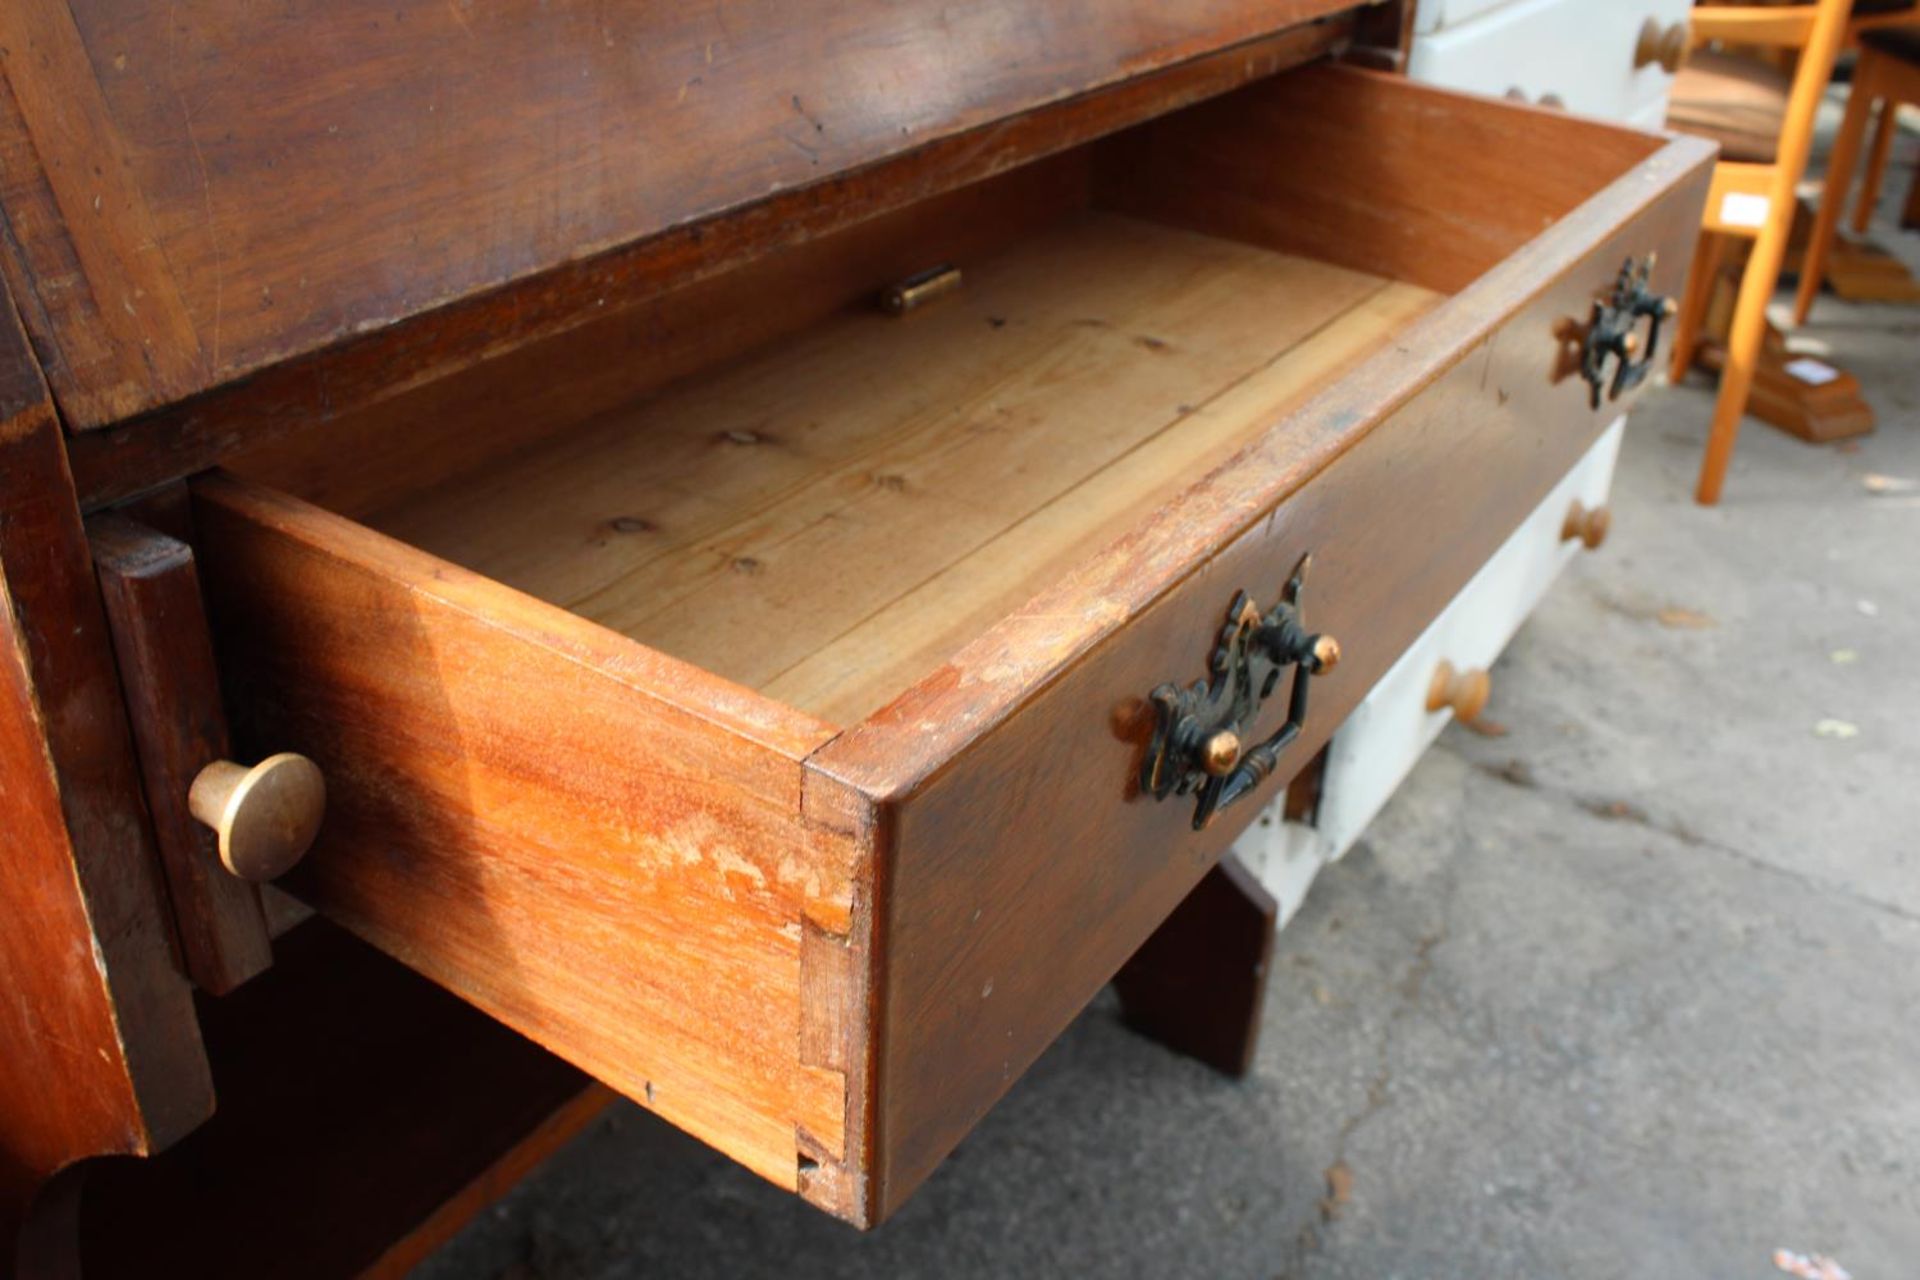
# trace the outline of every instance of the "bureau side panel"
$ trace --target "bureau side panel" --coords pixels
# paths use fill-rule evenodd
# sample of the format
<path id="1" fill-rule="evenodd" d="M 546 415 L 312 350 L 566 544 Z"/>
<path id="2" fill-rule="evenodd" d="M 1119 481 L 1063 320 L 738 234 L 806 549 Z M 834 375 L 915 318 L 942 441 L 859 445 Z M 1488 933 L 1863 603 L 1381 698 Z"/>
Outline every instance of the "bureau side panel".
<path id="1" fill-rule="evenodd" d="M 188 984 L 176 961 L 114 665 L 55 417 L 4 290 L 0 290 L 0 993 L 0 1273 L 10 1273 L 14 1238 L 42 1181 L 69 1163 L 91 1155 L 144 1153 L 164 1147 L 212 1113 L 211 1085 Z"/>

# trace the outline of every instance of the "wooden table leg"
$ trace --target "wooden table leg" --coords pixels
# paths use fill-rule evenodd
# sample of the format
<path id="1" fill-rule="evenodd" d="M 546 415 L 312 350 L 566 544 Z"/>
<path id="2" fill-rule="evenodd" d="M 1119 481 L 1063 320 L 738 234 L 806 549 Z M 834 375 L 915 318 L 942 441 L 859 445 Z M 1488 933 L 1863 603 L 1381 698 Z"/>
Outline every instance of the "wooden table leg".
<path id="1" fill-rule="evenodd" d="M 1229 1075 L 1244 1076 L 1251 1069 L 1258 1041 L 1278 904 L 1231 854 L 1213 868 L 1113 979 L 1127 1024 L 1142 1033 Z"/>

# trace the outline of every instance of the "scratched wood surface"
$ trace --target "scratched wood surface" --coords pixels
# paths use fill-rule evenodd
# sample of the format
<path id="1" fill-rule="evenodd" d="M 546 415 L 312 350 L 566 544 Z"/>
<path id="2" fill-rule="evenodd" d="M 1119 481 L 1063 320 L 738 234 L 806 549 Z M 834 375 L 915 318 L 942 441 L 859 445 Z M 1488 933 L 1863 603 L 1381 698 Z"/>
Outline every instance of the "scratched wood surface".
<path id="1" fill-rule="evenodd" d="M 341 457 L 359 459 L 363 476 L 417 467 L 425 457 L 465 467 L 498 455 L 552 427 L 538 393 L 564 387 L 567 400 L 610 409 L 657 380 L 663 368 L 728 340 L 790 329 L 797 317 L 777 286 L 744 313 L 728 308 L 718 294 L 748 284 L 743 266 L 770 265 L 770 280 L 819 265 L 818 241 L 950 194 L 977 204 L 982 185 L 1115 131 L 1343 48 L 1351 24 L 1337 16 L 1277 33 L 969 129 L 889 159 L 761 200 L 352 337 L 136 419 L 77 434 L 69 451 L 83 506 L 90 510 L 239 455 L 271 452 L 284 467 L 322 471 L 351 487 L 357 479 Z M 32 158 L 10 163 L 0 128 L 0 181 L 34 172 Z M 597 353 L 642 336 L 644 356 L 601 359 Z M 11 242 L 0 237 L 0 268 L 6 268 Z M 734 277 L 714 291 L 703 287 L 720 277 Z"/>
<path id="2" fill-rule="evenodd" d="M 211 1113 L 213 1098 L 188 983 L 178 966 L 112 652 L 54 412 L 4 290 L 0 290 L 0 992 L 0 1205 L 0 1272 L 10 1271 L 15 1241 L 45 1180 L 86 1156 L 160 1150 Z M 68 1239 L 40 1244 L 56 1256 L 76 1242 Z"/>
<path id="3" fill-rule="evenodd" d="M 385 532 L 839 724 L 860 720 L 1040 586 L 1111 521 L 1152 508 L 1156 497 L 1191 480 L 1273 411 L 1366 354 L 1437 298 L 1374 276 L 1131 219 L 1086 214 L 981 262 L 965 261 L 962 293 L 901 319 L 857 307 L 762 356 L 702 378 L 464 481 L 438 485 L 370 521 Z"/>
<path id="4" fill-rule="evenodd" d="M 283 883 L 306 903 L 781 1186 L 797 1186 L 803 1140 L 816 1160 L 841 1156 L 847 1103 L 843 1071 L 805 1062 L 801 1043 L 803 920 L 844 936 L 853 888 L 847 849 L 801 829 L 801 759 L 832 734 L 827 726 L 544 604 L 295 500 L 216 474 L 194 482 L 197 553 L 240 751 L 296 750 L 314 759 L 328 777 L 328 812 L 317 845 Z"/>
<path id="5" fill-rule="evenodd" d="M 273 959 L 258 887 L 230 873 L 220 860 L 215 832 L 192 817 L 187 798 L 201 768 L 231 755 L 216 665 L 189 545 L 126 516 L 111 512 L 88 521 L 87 531 L 116 657 L 121 671 L 137 756 L 183 963 L 196 986 L 222 996 L 268 967 Z"/>
<path id="6" fill-rule="evenodd" d="M 928 0 L 859 0 L 814 8 L 801 22 L 781 0 L 565 0 L 495 6 L 463 0 L 301 0 L 268 6 L 201 0 L 147 6 L 104 0 L 12 0 L 0 8 L 0 153 L 9 161 L 0 196 L 21 254 L 13 279 L 69 425 L 97 428 L 277 363 L 781 192 L 801 188 L 986 124 L 1350 8 L 1352 0 L 1002 0 L 959 6 Z"/>

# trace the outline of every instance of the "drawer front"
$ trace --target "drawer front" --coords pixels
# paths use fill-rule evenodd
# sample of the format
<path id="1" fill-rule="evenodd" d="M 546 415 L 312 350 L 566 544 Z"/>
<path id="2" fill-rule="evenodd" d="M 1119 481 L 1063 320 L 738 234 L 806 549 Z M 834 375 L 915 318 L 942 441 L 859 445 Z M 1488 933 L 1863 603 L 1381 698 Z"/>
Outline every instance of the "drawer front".
<path id="1" fill-rule="evenodd" d="M 1588 511 L 1605 505 L 1625 424 L 1617 420 L 1369 693 L 1335 733 L 1329 747 L 1316 823 L 1323 855 L 1330 860 L 1346 853 L 1453 715 L 1450 710 L 1429 711 L 1429 692 L 1436 667 L 1443 661 L 1460 671 L 1487 671 L 1582 544 L 1563 535 L 1568 509 L 1577 501 Z"/>
<path id="2" fill-rule="evenodd" d="M 1466 23 L 1415 37 L 1407 74 L 1422 82 L 1493 96 L 1520 95 L 1528 102 L 1548 102 L 1579 114 L 1624 121 L 1666 100 L 1673 78 L 1656 63 L 1635 67 L 1636 51 L 1643 25 L 1650 20 L 1663 29 L 1687 22 L 1689 5 L 1683 0 L 1634 0 L 1630 3 L 1593 4 L 1588 0 L 1521 0 Z"/>
<path id="3" fill-rule="evenodd" d="M 1389 354 L 1296 411 L 1294 432 L 1273 432 L 1055 590 L 1040 597 L 877 716 L 826 746 L 810 763 L 878 800 L 880 911 L 873 946 L 883 953 L 874 1059 L 877 1202 L 885 1213 L 921 1181 L 1200 878 L 1275 791 L 1275 780 L 1203 831 L 1195 831 L 1192 797 L 1154 801 L 1137 782 L 1152 726 L 1146 695 L 1164 682 L 1197 680 L 1236 592 L 1271 605 L 1298 559 L 1315 556 L 1304 602 L 1310 627 L 1337 636 L 1347 656 L 1313 684 L 1310 717 L 1276 773 L 1295 771 L 1629 402 L 1590 409 L 1585 386 L 1568 372 L 1565 342 L 1627 257 L 1659 251 L 1658 290 L 1679 291 L 1704 197 L 1708 155 L 1679 142 L 1672 171 L 1619 183 L 1611 211 L 1589 204 L 1420 323 Z M 1504 112 L 1535 121 L 1565 118 L 1409 91 L 1438 131 L 1459 130 L 1462 112 Z M 1248 738 L 1275 732 L 1285 716 L 1268 703 Z M 1443 151 L 1440 140 L 1412 136 L 1395 142 Z M 1274 172 L 1303 168 L 1276 155 Z"/>

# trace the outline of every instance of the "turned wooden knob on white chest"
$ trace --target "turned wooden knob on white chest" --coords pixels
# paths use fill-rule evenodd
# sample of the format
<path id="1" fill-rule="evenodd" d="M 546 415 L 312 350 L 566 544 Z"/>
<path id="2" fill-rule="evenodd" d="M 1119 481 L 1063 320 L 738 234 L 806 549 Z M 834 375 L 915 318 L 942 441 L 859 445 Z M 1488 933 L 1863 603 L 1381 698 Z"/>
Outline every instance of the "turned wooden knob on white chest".
<path id="1" fill-rule="evenodd" d="M 300 861 L 316 839 L 325 810 L 325 779 L 315 762 L 297 753 L 279 753 L 249 767 L 221 759 L 206 766 L 195 777 L 189 790 L 189 808 L 194 818 L 217 832 L 220 859 L 232 874 L 251 881 L 269 881 L 285 873 Z"/>
<path id="2" fill-rule="evenodd" d="M 1610 510 L 1605 506 L 1589 508 L 1577 500 L 1572 504 L 1564 521 L 1561 535 L 1563 541 L 1579 540 L 1587 550 L 1597 549 L 1604 543 L 1610 530 Z"/>
<path id="3" fill-rule="evenodd" d="M 1444 659 L 1436 666 L 1429 688 L 1426 707 L 1431 713 L 1450 709 L 1458 720 L 1471 721 L 1477 718 L 1485 708 L 1492 692 L 1489 673 L 1480 669 L 1458 669 Z"/>
<path id="4" fill-rule="evenodd" d="M 1685 21 L 1663 26 L 1657 19 L 1650 17 L 1643 24 L 1636 43 L 1634 63 L 1636 69 L 1656 63 L 1668 74 L 1676 74 L 1687 59 L 1689 31 Z"/>

